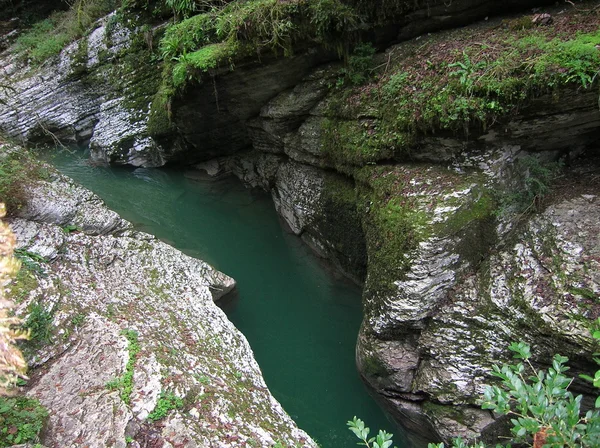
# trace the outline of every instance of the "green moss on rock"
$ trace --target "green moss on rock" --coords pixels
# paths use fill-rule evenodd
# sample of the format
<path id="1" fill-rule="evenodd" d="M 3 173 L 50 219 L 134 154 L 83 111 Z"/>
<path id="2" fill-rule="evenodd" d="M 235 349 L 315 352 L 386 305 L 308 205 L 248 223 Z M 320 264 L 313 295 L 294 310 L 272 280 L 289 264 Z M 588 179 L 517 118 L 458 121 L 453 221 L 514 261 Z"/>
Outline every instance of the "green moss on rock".
<path id="1" fill-rule="evenodd" d="M 354 185 L 350 178 L 331 173 L 326 173 L 320 204 L 321 211 L 314 223 L 319 232 L 323 234 L 332 247 L 333 251 L 330 255 L 337 264 L 352 277 L 360 281 L 364 280 L 366 273 L 366 243 L 361 224 L 361 216 L 357 208 L 357 194 Z"/>

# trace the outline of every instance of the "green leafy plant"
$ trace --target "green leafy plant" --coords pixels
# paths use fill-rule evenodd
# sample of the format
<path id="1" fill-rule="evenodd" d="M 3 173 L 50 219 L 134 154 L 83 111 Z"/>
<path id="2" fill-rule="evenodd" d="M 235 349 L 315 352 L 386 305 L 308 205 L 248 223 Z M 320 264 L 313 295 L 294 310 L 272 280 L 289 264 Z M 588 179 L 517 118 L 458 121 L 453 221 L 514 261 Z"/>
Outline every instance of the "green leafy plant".
<path id="1" fill-rule="evenodd" d="M 471 59 L 467 53 L 463 51 L 463 61 L 459 61 L 452 63 L 447 66 L 450 68 L 457 68 L 457 70 L 450 73 L 450 75 L 458 78 L 461 85 L 465 86 L 466 90 L 470 90 L 473 84 L 472 76 L 486 66 L 485 61 L 480 61 L 474 64 Z"/>
<path id="2" fill-rule="evenodd" d="M 72 319 L 71 321 L 73 325 L 77 327 L 82 325 L 86 318 L 85 314 L 76 314 Z"/>
<path id="3" fill-rule="evenodd" d="M 568 389 L 574 379 L 565 375 L 568 358 L 557 354 L 553 358 L 551 367 L 545 371 L 536 369 L 530 362 L 531 354 L 529 345 L 520 342 L 511 344 L 509 348 L 519 362 L 513 365 L 495 366 L 492 374 L 501 381 L 500 386 L 493 386 L 486 388 L 482 408 L 492 410 L 497 413 L 511 416 L 513 441 L 517 443 L 525 443 L 531 440 L 544 440 L 544 446 L 553 447 L 600 447 L 600 412 L 596 409 L 582 413 L 581 404 L 583 395 L 575 397 Z"/>
<path id="4" fill-rule="evenodd" d="M 376 436 L 369 438 L 370 428 L 366 427 L 363 421 L 355 416 L 354 415 L 353 419 L 347 422 L 348 429 L 355 434 L 357 438 L 362 441 L 357 444 L 370 448 L 389 448 L 393 443 L 392 439 L 393 435 L 382 430 L 380 430 Z"/>
<path id="5" fill-rule="evenodd" d="M 0 397 L 0 447 L 8 447 L 19 444 L 30 442 L 35 442 L 39 433 L 42 429 L 48 416 L 47 410 L 40 404 L 38 400 L 27 397 Z"/>
<path id="6" fill-rule="evenodd" d="M 346 67 L 341 70 L 343 77 L 343 81 L 346 81 L 355 86 L 363 84 L 369 79 L 371 71 L 373 67 L 373 59 L 376 51 L 371 43 L 361 43 L 355 47 L 348 59 Z"/>
<path id="7" fill-rule="evenodd" d="M 174 393 L 162 391 L 160 395 L 159 399 L 154 410 L 148 415 L 148 420 L 152 421 L 156 421 L 161 419 L 165 417 L 170 411 L 183 408 L 184 403 L 182 399 L 173 394 Z"/>
<path id="8" fill-rule="evenodd" d="M 521 342 L 510 344 L 509 349 L 518 361 L 514 364 L 493 367 L 492 375 L 501 381 L 498 385 L 486 386 L 482 408 L 510 417 L 512 438 L 505 448 L 510 448 L 510 443 L 537 448 L 592 448 L 600 446 L 600 397 L 596 398 L 595 409 L 582 411 L 582 395 L 575 396 L 568 390 L 573 380 L 565 374 L 569 369 L 566 364 L 569 358 L 556 354 L 553 358 L 551 367 L 546 370 L 537 369 L 531 362 L 531 352 L 529 344 Z M 349 428 L 362 442 L 358 444 L 375 448 L 374 442 L 391 443 L 391 435 L 381 434 L 381 439 L 368 438 L 369 428 L 365 428 L 364 423 L 356 417 L 348 423 Z M 486 448 L 483 442 L 468 444 L 460 438 L 453 440 L 450 446 L 454 448 Z M 593 376 L 581 375 L 596 386 L 600 388 L 600 369 Z M 594 325 L 592 336 L 600 341 L 600 318 Z M 427 448 L 445 448 L 445 443 L 430 443 Z M 600 359 L 595 358 L 596 362 L 600 365 Z M 495 448 L 505 447 L 499 444 Z"/>
<path id="9" fill-rule="evenodd" d="M 500 198 L 501 210 L 513 209 L 511 210 L 518 213 L 524 213 L 530 210 L 540 211 L 543 200 L 550 192 L 553 181 L 557 178 L 561 168 L 561 164 L 557 162 L 552 162 L 544 163 L 534 156 L 527 156 L 517 160 L 515 165 L 521 181 L 515 192 L 506 193 Z"/>
<path id="10" fill-rule="evenodd" d="M 172 9 L 176 15 L 186 17 L 190 16 L 196 9 L 196 2 L 193 0 L 165 0 L 166 5 Z"/>
<path id="11" fill-rule="evenodd" d="M 51 338 L 53 317 L 54 313 L 53 310 L 47 310 L 44 306 L 39 303 L 33 303 L 29 309 L 29 314 L 25 322 L 24 327 L 30 331 L 30 342 L 37 346 L 50 342 Z"/>
<path id="12" fill-rule="evenodd" d="M 70 224 L 62 227 L 62 230 L 66 233 L 70 233 L 79 232 L 82 230 L 76 225 Z"/>

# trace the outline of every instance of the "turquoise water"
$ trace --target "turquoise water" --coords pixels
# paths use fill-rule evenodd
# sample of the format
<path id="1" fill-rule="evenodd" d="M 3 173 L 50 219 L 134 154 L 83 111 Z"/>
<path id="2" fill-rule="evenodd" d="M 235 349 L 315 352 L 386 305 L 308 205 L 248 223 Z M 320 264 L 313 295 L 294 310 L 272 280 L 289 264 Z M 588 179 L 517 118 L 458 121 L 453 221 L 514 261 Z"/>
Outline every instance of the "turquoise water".
<path id="1" fill-rule="evenodd" d="M 372 428 L 384 429 L 395 434 L 396 445 L 401 446 L 398 430 L 387 418 L 368 394 L 356 371 L 354 354 L 356 338 L 361 320 L 360 289 L 354 285 L 328 271 L 297 238 L 284 232 L 268 195 L 247 190 L 235 179 L 213 182 L 199 182 L 186 179 L 181 172 L 163 170 L 92 167 L 81 154 L 62 153 L 51 158 L 56 167 L 103 198 L 108 206 L 135 224 L 138 229 L 151 233 L 188 254 L 203 259 L 237 280 L 239 293 L 225 307 L 228 316 L 249 340 L 270 390 L 296 422 L 325 448 L 356 446 L 356 440 L 344 424 L 356 414 Z"/>

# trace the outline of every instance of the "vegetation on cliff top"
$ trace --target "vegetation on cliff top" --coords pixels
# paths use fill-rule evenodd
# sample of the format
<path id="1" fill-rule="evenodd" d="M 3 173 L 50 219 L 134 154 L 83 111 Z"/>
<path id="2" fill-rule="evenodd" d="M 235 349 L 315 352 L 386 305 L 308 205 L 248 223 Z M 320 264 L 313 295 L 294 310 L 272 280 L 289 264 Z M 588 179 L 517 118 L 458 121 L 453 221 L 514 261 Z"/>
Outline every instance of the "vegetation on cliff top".
<path id="1" fill-rule="evenodd" d="M 76 0 L 68 10 L 55 12 L 47 18 L 34 24 L 31 29 L 21 35 L 15 43 L 13 50 L 36 65 L 44 62 L 50 58 L 59 54 L 67 44 L 86 34 L 94 22 L 117 8 L 121 5 L 121 0 L 103 0 L 99 1 L 87 0 Z"/>
<path id="2" fill-rule="evenodd" d="M 557 17 L 550 26 L 535 26 L 530 17 L 504 21 L 495 25 L 478 26 L 420 38 L 393 48 L 387 53 L 387 59 L 378 70 L 373 70 L 374 80 L 365 86 L 339 92 L 332 104 L 330 121 L 325 124 L 325 150 L 336 164 L 362 165 L 395 157 L 404 158 L 413 154 L 421 135 L 443 131 L 457 132 L 463 135 L 483 131 L 517 112 L 535 98 L 545 94 L 558 92 L 558 88 L 589 89 L 598 84 L 600 65 L 600 29 L 598 25 L 598 11 L 572 11 Z"/>

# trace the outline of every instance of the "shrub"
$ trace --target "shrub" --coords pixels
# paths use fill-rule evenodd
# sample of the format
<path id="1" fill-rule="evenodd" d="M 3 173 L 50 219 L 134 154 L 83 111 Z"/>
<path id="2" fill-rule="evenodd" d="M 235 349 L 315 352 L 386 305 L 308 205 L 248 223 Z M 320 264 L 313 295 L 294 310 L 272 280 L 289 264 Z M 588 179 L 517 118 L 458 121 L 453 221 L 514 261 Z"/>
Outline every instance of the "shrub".
<path id="1" fill-rule="evenodd" d="M 14 303 L 6 298 L 5 286 L 15 275 L 21 266 L 17 259 L 13 257 L 13 251 L 15 244 L 15 236 L 7 225 L 0 220 L 0 344 L 0 394 L 4 393 L 16 384 L 18 378 L 24 375 L 26 370 L 26 363 L 21 352 L 14 346 L 17 340 L 27 338 L 27 334 L 14 328 L 21 324 L 21 320 L 9 315 L 14 307 Z M 0 219 L 5 216 L 5 205 L 0 202 Z"/>
<path id="2" fill-rule="evenodd" d="M 30 305 L 28 318 L 25 322 L 24 327 L 30 331 L 31 341 L 34 345 L 38 346 L 50 342 L 52 330 L 53 314 L 54 314 L 52 310 L 48 311 L 39 303 Z"/>
<path id="3" fill-rule="evenodd" d="M 531 355 L 530 346 L 520 341 L 509 346 L 518 362 L 512 365 L 494 366 L 492 375 L 500 380 L 500 385 L 486 386 L 482 407 L 498 414 L 511 416 L 512 436 L 511 443 L 528 444 L 538 448 L 594 448 L 600 446 L 600 397 L 596 398 L 595 408 L 584 413 L 581 408 L 583 395 L 574 396 L 568 389 L 574 379 L 565 376 L 568 358 L 557 354 L 553 358 L 551 367 L 546 370 L 537 370 L 530 361 Z M 363 422 L 355 418 L 347 424 L 365 446 L 374 448 L 383 446 L 379 441 L 391 446 L 391 435 L 380 432 L 381 437 L 368 439 L 369 428 L 365 428 Z M 467 444 L 460 438 L 452 441 L 452 448 L 485 448 L 484 443 Z M 593 377 L 583 376 L 600 387 L 600 369 Z M 445 448 L 445 443 L 435 444 L 431 443 L 428 448 Z M 600 331 L 596 330 L 593 334 L 594 339 L 600 339 Z M 596 325 L 600 327 L 600 318 Z"/>

